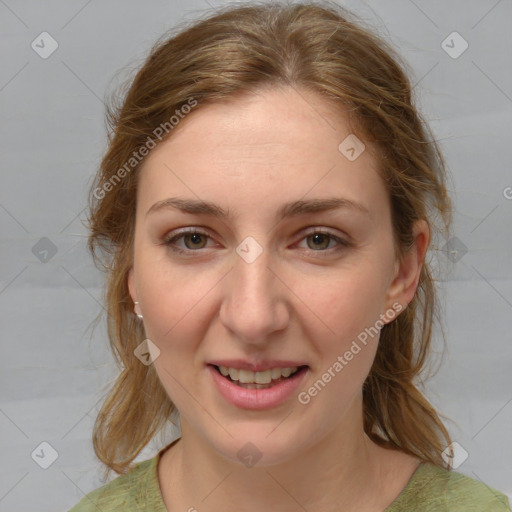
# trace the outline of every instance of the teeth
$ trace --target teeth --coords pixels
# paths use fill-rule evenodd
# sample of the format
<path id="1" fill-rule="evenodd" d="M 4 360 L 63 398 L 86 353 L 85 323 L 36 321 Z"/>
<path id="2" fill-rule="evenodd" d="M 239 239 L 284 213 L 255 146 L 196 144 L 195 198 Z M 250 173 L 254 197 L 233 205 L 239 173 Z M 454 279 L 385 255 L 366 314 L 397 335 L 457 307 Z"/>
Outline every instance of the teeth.
<path id="1" fill-rule="evenodd" d="M 255 372 L 246 370 L 239 370 L 238 373 L 238 379 L 240 383 L 254 383 L 255 381 Z"/>
<path id="2" fill-rule="evenodd" d="M 269 368 L 268 370 L 260 372 L 254 372 L 254 382 L 258 384 L 267 384 L 271 382 L 271 371 Z"/>
<path id="3" fill-rule="evenodd" d="M 275 380 L 281 377 L 281 369 L 277 368 L 275 368 L 271 370 L 271 378 Z"/>
<path id="4" fill-rule="evenodd" d="M 271 380 L 276 380 L 282 377 L 286 378 L 295 373 L 298 369 L 298 367 L 277 368 L 269 369 L 264 371 L 256 372 L 240 369 L 230 368 L 223 366 L 219 366 L 220 373 L 225 377 L 229 376 L 232 380 L 247 384 L 253 383 L 260 384 L 267 384 L 271 382 Z"/>
<path id="5" fill-rule="evenodd" d="M 289 377 L 292 372 L 292 369 L 290 368 L 285 368 L 281 371 L 281 375 L 286 378 L 287 377 Z"/>

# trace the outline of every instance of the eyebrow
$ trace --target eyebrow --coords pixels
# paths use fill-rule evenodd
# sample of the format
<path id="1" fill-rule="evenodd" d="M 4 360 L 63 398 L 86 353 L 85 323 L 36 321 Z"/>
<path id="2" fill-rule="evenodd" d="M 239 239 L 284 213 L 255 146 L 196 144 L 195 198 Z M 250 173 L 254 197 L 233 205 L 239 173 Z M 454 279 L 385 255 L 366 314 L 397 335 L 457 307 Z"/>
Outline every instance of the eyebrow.
<path id="1" fill-rule="evenodd" d="M 305 214 L 322 212 L 338 209 L 349 209 L 356 212 L 369 215 L 369 211 L 363 204 L 344 198 L 333 197 L 323 199 L 299 200 L 287 203 L 280 208 L 276 215 L 276 219 L 280 220 L 289 217 L 294 217 Z M 191 199 L 187 199 L 172 197 L 157 202 L 150 207 L 145 216 L 155 212 L 167 209 L 176 209 L 186 214 L 203 215 L 207 215 L 221 219 L 228 219 L 232 218 L 231 212 L 214 203 L 208 201 Z"/>

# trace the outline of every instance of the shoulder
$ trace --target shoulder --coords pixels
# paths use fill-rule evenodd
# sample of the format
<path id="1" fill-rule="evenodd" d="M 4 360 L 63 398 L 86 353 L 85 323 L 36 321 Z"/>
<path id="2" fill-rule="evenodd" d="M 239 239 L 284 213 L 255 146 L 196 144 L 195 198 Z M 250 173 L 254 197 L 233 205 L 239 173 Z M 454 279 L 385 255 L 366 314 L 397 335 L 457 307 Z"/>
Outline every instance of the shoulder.
<path id="1" fill-rule="evenodd" d="M 106 484 L 86 494 L 69 512 L 95 512 L 99 510 L 103 512 L 134 511 L 160 511 L 159 504 L 159 490 L 156 469 L 157 457 L 139 463 L 128 472 L 115 478 Z"/>
<path id="2" fill-rule="evenodd" d="M 429 463 L 424 463 L 419 466 L 406 487 L 389 508 L 385 512 L 399 512 L 413 510 L 420 512 L 433 512 L 441 510 L 472 512 L 511 512 L 510 505 L 506 495 L 480 481 L 454 471 L 449 471 Z"/>

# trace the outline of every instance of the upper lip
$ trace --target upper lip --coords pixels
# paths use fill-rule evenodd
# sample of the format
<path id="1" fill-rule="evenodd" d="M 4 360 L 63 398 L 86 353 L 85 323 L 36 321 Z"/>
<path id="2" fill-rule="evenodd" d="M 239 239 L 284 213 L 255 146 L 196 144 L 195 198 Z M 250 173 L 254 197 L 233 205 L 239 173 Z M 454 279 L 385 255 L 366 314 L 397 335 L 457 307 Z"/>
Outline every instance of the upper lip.
<path id="1" fill-rule="evenodd" d="M 257 362 L 252 362 L 240 359 L 224 359 L 222 360 L 213 360 L 208 362 L 207 364 L 218 366 L 222 366 L 230 368 L 240 369 L 258 372 L 274 368 L 289 368 L 294 367 L 307 366 L 306 362 L 293 360 L 268 360 Z"/>

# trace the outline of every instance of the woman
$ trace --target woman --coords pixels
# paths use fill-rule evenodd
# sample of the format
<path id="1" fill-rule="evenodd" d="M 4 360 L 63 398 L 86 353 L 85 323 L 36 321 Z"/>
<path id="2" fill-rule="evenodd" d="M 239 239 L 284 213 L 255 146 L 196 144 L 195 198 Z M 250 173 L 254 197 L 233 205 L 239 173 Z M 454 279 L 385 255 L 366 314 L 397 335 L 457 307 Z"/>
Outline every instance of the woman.
<path id="1" fill-rule="evenodd" d="M 101 510 L 190 511 L 245 510 L 390 512 L 432 510 L 510 511 L 505 495 L 450 469 L 451 439 L 440 417 L 414 384 L 427 360 L 436 306 L 435 288 L 426 256 L 434 234 L 450 232 L 450 208 L 443 157 L 411 100 L 411 85 L 396 56 L 386 44 L 354 22 L 346 11 L 329 3 L 234 5 L 190 26 L 154 47 L 117 111 L 111 112 L 112 136 L 91 194 L 89 244 L 95 258 L 100 248 L 106 254 L 109 342 L 123 369 L 100 412 L 94 428 L 94 446 L 98 459 L 121 476 L 85 496 L 71 511 Z M 133 467 L 132 461 L 175 412 L 179 412 L 180 437 L 152 458 Z M 437 214 L 443 226 L 433 224 Z"/>

